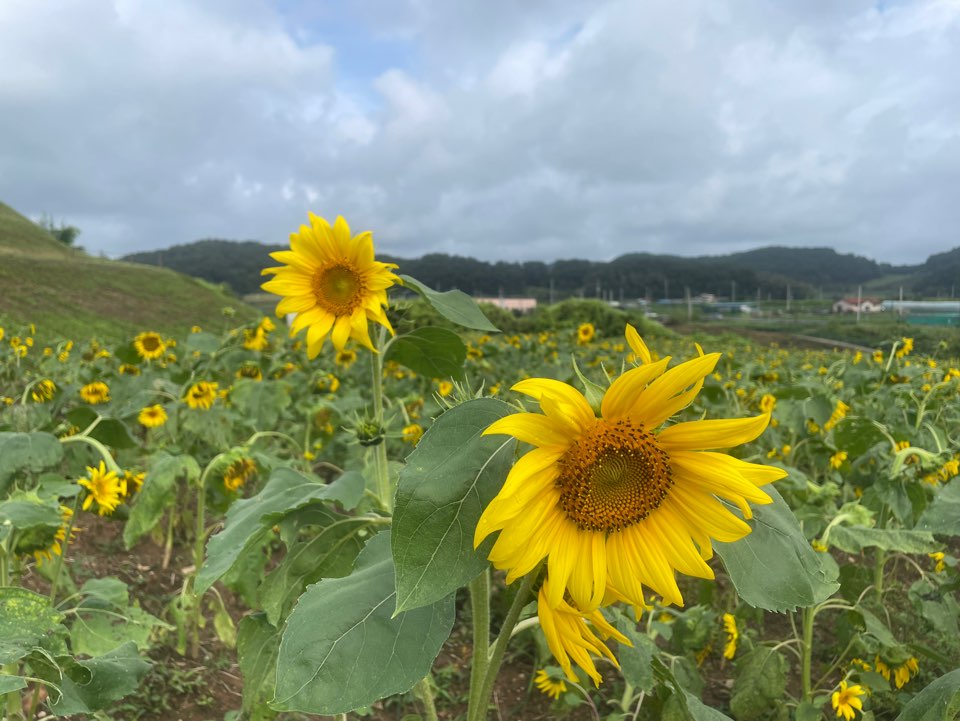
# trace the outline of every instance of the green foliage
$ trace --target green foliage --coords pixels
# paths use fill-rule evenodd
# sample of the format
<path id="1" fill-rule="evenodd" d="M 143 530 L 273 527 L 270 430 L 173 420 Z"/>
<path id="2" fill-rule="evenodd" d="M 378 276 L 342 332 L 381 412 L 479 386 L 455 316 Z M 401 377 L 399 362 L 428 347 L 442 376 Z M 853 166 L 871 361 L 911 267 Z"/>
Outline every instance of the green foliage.
<path id="1" fill-rule="evenodd" d="M 22 658 L 54 633 L 59 627 L 63 614 L 53 608 L 49 598 L 19 587 L 0 587 L 0 665 L 12 663 Z"/>
<path id="2" fill-rule="evenodd" d="M 51 708 L 55 715 L 66 716 L 77 714 L 88 714 L 104 709 L 112 703 L 135 691 L 141 681 L 152 665 L 137 654 L 136 645 L 131 641 L 110 652 L 99 657 L 76 662 L 90 675 L 88 679 L 80 682 L 68 675 L 64 676 L 59 687 L 61 696 L 51 704 Z"/>
<path id="3" fill-rule="evenodd" d="M 324 714 L 345 713 L 391 694 L 407 691 L 428 672 L 453 625 L 455 609 L 453 595 L 427 606 L 393 615 L 395 591 L 389 532 L 385 531 L 369 541 L 359 556 L 353 572 L 345 578 L 323 580 L 307 589 L 287 621 L 279 652 L 275 709 Z"/>
<path id="4" fill-rule="evenodd" d="M 496 420 L 512 413 L 514 409 L 500 401 L 488 398 L 469 401 L 448 411 L 438 418 L 409 457 L 400 477 L 395 506 L 392 540 L 397 579 L 397 612 L 433 603 L 456 591 L 486 568 L 491 538 L 474 551 L 474 531 L 482 511 L 499 490 L 512 464 L 516 444 L 512 438 L 482 435 L 483 430 Z"/>
<path id="5" fill-rule="evenodd" d="M 740 657 L 737 662 L 737 672 L 729 707 L 737 721 L 758 721 L 776 716 L 770 713 L 777 709 L 785 694 L 787 685 L 786 674 L 788 668 L 785 658 L 779 653 L 768 647 L 759 646 Z"/>
<path id="6" fill-rule="evenodd" d="M 249 715 L 250 721 L 269 721 L 277 716 L 277 712 L 273 711 L 268 705 L 275 694 L 277 654 L 281 636 L 280 631 L 269 623 L 263 613 L 246 616 L 242 619 L 239 625 L 237 640 L 237 649 L 241 673 L 244 681 L 243 692 L 243 711 Z"/>
<path id="7" fill-rule="evenodd" d="M 201 594 L 234 565 L 243 552 L 257 545 L 276 523 L 286 515 L 315 501 L 339 501 L 347 507 L 357 503 L 362 492 L 361 479 L 353 474 L 344 474 L 337 482 L 325 484 L 286 468 L 275 470 L 264 489 L 255 497 L 238 501 L 232 505 L 226 516 L 224 528 L 209 540 L 206 559 L 197 576 L 196 584 L 197 592 Z"/>
<path id="8" fill-rule="evenodd" d="M 806 540 L 792 512 L 776 490 L 768 486 L 763 489 L 773 498 L 774 503 L 754 508 L 754 519 L 748 523 L 754 528 L 747 537 L 735 543 L 716 543 L 717 550 L 741 598 L 754 607 L 781 612 L 819 603 L 834 593 L 839 586 Z"/>
<path id="9" fill-rule="evenodd" d="M 906 705 L 895 721 L 953 721 L 960 716 L 960 668 L 939 678 L 924 689 Z"/>
<path id="10" fill-rule="evenodd" d="M 421 296 L 439 313 L 445 318 L 467 329 L 490 332 L 498 332 L 497 328 L 489 322 L 474 300 L 466 294 L 459 290 L 451 290 L 443 292 L 437 292 L 423 283 L 408 275 L 400 275 L 405 287 L 414 291 Z"/>
<path id="11" fill-rule="evenodd" d="M 59 462 L 63 454 L 62 447 L 56 437 L 46 432 L 18 433 L 0 432 L 0 494 L 5 493 L 16 474 L 23 472 L 38 472 L 54 465 Z"/>
<path id="12" fill-rule="evenodd" d="M 155 527 L 178 495 L 178 480 L 183 477 L 188 484 L 196 482 L 200 476 L 200 469 L 195 459 L 187 455 L 172 455 L 161 450 L 151 458 L 144 484 L 131 510 L 129 519 L 124 529 L 123 537 L 126 548 L 131 548 L 138 539 Z"/>
<path id="13" fill-rule="evenodd" d="M 396 362 L 421 375 L 432 378 L 446 378 L 463 379 L 463 364 L 466 357 L 466 348 L 457 334 L 444 328 L 426 327 L 416 329 L 397 337 L 391 342 L 385 358 Z"/>

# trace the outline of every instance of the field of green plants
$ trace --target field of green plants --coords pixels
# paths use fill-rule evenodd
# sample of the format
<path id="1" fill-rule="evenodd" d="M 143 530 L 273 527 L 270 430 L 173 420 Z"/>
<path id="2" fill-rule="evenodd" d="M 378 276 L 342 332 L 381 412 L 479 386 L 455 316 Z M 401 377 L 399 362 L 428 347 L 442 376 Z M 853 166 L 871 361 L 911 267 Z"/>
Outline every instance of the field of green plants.
<path id="1" fill-rule="evenodd" d="M 953 720 L 960 712 L 960 479 L 960 353 L 946 342 L 928 356 L 914 352 L 910 338 L 891 338 L 872 354 L 763 347 L 741 341 L 676 336 L 619 313 L 576 304 L 550 328 L 519 334 L 501 333 L 466 295 L 437 292 L 403 276 L 408 298 L 390 297 L 389 315 L 333 334 L 334 348 L 311 328 L 290 339 L 281 320 L 267 318 L 220 335 L 199 327 L 176 339 L 146 329 L 119 345 L 51 336 L 43 327 L 7 327 L 0 330 L 0 696 L 4 718 L 186 719 L 364 718 L 385 719 L 797 719 Z"/>

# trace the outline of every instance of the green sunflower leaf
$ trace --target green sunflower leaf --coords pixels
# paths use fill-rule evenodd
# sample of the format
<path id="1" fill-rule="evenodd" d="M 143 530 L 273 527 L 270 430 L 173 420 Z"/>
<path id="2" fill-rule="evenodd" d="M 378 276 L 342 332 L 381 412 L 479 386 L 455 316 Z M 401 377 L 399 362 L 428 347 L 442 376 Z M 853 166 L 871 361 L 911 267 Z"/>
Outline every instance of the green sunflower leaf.
<path id="1" fill-rule="evenodd" d="M 26 433 L 8 432 L 0 432 L 0 494 L 5 493 L 12 478 L 18 473 L 24 470 L 38 472 L 57 464 L 63 456 L 62 445 L 54 435 L 43 432 Z"/>
<path id="2" fill-rule="evenodd" d="M 11 663 L 23 657 L 44 638 L 54 633 L 63 618 L 63 614 L 54 609 L 49 598 L 18 587 L 0 587 L 0 665 Z"/>
<path id="3" fill-rule="evenodd" d="M 73 714 L 89 714 L 105 708 L 114 702 L 134 692 L 152 664 L 139 656 L 135 644 L 131 641 L 108 653 L 93 659 L 78 661 L 79 665 L 89 671 L 90 677 L 86 683 L 79 683 L 68 675 L 63 678 L 60 688 L 62 696 L 50 706 L 52 710 L 58 717 Z"/>
<path id="4" fill-rule="evenodd" d="M 773 503 L 755 507 L 753 519 L 748 522 L 754 530 L 744 538 L 734 543 L 715 542 L 716 548 L 741 598 L 750 605 L 767 610 L 781 612 L 817 604 L 832 595 L 839 587 L 834 574 L 830 572 L 805 538 L 792 511 L 774 487 L 767 485 L 762 488 L 773 499 Z"/>
<path id="5" fill-rule="evenodd" d="M 344 505 L 353 503 L 362 489 L 363 477 L 356 473 L 346 473 L 328 485 L 313 477 L 308 477 L 287 468 L 277 468 L 272 474 L 261 492 L 251 498 L 238 500 L 228 510 L 223 529 L 211 538 L 207 546 L 206 558 L 197 575 L 195 592 L 202 594 L 234 565 L 245 551 L 258 543 L 280 519 L 289 513 L 316 501 L 337 501 Z"/>
<path id="6" fill-rule="evenodd" d="M 243 618 L 240 622 L 237 637 L 237 652 L 243 683 L 243 708 L 249 715 L 250 721 L 270 721 L 278 715 L 267 706 L 274 694 L 276 681 L 276 664 L 281 635 L 280 631 L 269 623 L 263 613 L 257 613 Z"/>
<path id="7" fill-rule="evenodd" d="M 370 524 L 368 519 L 343 515 L 326 506 L 314 505 L 295 512 L 280 522 L 280 535 L 289 548 L 282 561 L 266 576 L 261 585 L 260 602 L 270 624 L 279 625 L 308 585 L 325 578 L 341 577 L 349 574 L 359 553 L 363 547 L 364 534 L 368 532 Z M 299 538 L 302 530 L 307 531 Z"/>
<path id="8" fill-rule="evenodd" d="M 857 553 L 868 547 L 876 547 L 886 551 L 900 551 L 908 553 L 927 553 L 938 550 L 942 547 L 929 532 L 910 530 L 869 528 L 857 526 L 842 526 L 838 525 L 831 530 L 829 536 L 830 544 L 849 553 Z"/>
<path id="9" fill-rule="evenodd" d="M 960 535 L 960 481 L 955 480 L 939 490 L 929 507 L 924 511 L 916 525 L 916 529 L 941 534 L 955 536 Z"/>
<path id="10" fill-rule="evenodd" d="M 736 661 L 737 671 L 730 702 L 730 709 L 738 721 L 758 721 L 767 717 L 768 711 L 779 703 L 786 694 L 787 681 L 786 674 L 788 668 L 785 658 L 769 647 L 757 646 Z"/>
<path id="11" fill-rule="evenodd" d="M 433 423 L 412 453 L 400 474 L 394 514 L 392 539 L 397 589 L 397 612 L 434 603 L 454 592 L 485 569 L 492 539 L 488 539 L 475 551 L 473 544 L 475 528 L 483 510 L 500 489 L 514 459 L 515 440 L 499 436 L 483 436 L 482 432 L 493 422 L 516 411 L 502 401 L 484 398 L 469 401 L 446 412 Z"/>
<path id="12" fill-rule="evenodd" d="M 172 455 L 160 450 L 150 458 L 142 488 L 137 495 L 130 512 L 130 517 L 124 529 L 123 537 L 126 548 L 130 549 L 138 539 L 154 527 L 176 500 L 178 478 L 184 476 L 188 482 L 196 481 L 200 475 L 200 469 L 195 458 L 187 455 Z"/>
<path id="13" fill-rule="evenodd" d="M 471 329 L 490 332 L 500 332 L 487 318 L 477 304 L 471 297 L 459 290 L 454 290 L 443 292 L 435 291 L 419 281 L 407 275 L 398 275 L 403 281 L 405 287 L 421 295 L 436 311 L 449 320 L 461 326 Z"/>
<path id="14" fill-rule="evenodd" d="M 323 580 L 308 588 L 287 620 L 278 655 L 275 698 L 271 706 L 279 710 L 331 715 L 347 712 L 390 695 L 407 691 L 427 674 L 452 628 L 455 615 L 454 595 L 432 605 L 393 615 L 395 591 L 393 562 L 390 551 L 390 532 L 385 530 L 369 541 L 359 556 L 353 572 L 345 578 Z"/>
<path id="15" fill-rule="evenodd" d="M 422 327 L 397 337 L 391 342 L 385 356 L 385 360 L 392 360 L 405 366 L 416 373 L 429 378 L 441 378 L 450 377 L 460 380 L 463 376 L 463 364 L 466 358 L 466 347 L 458 335 L 447 329 L 435 327 Z"/>
<path id="16" fill-rule="evenodd" d="M 292 402 L 289 383 L 276 381 L 256 381 L 246 379 L 236 382 L 230 393 L 230 401 L 245 419 L 249 420 L 251 426 L 257 430 L 268 430 L 277 427 L 281 414 Z"/>
<path id="17" fill-rule="evenodd" d="M 956 669 L 933 682 L 926 687 L 905 706 L 895 721 L 952 721 L 960 715 L 960 669 Z"/>

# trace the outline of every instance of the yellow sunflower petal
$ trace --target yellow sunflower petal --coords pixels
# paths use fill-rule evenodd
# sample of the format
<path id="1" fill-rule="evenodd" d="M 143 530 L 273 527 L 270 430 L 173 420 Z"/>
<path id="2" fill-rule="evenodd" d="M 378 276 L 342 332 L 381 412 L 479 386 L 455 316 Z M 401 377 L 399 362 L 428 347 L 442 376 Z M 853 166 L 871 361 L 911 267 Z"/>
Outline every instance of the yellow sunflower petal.
<path id="1" fill-rule="evenodd" d="M 530 413 L 517 413 L 500 419 L 492 424 L 484 431 L 483 435 L 501 434 L 511 435 L 521 441 L 537 446 L 569 446 L 572 440 L 547 417 L 540 414 Z"/>
<path id="2" fill-rule="evenodd" d="M 642 338 L 634 326 L 627 324 L 625 334 L 627 342 L 634 354 L 642 363 L 647 364 L 652 363 L 652 358 L 649 350 Z"/>
<path id="3" fill-rule="evenodd" d="M 711 373 L 721 357 L 719 353 L 714 353 L 679 364 L 651 382 L 644 390 L 637 395 L 627 412 L 628 415 L 642 421 L 647 428 L 657 428 L 667 419 L 690 403 L 702 387 L 702 379 Z M 687 390 L 691 385 L 695 386 L 692 393 Z"/>
<path id="4" fill-rule="evenodd" d="M 628 371 L 614 380 L 604 395 L 601 405 L 601 414 L 606 419 L 614 419 L 625 416 L 631 408 L 636 397 L 648 383 L 663 373 L 670 361 L 670 357 L 666 357 L 659 362 L 642 366 Z"/>
<path id="5" fill-rule="evenodd" d="M 765 430 L 770 420 L 770 414 L 763 414 L 752 418 L 691 421 L 670 426 L 659 433 L 658 440 L 661 447 L 669 453 L 684 450 L 703 450 L 732 447 L 752 441 Z"/>
<path id="6" fill-rule="evenodd" d="M 551 379 L 533 379 L 524 380 L 512 386 L 512 390 L 526 395 L 542 403 L 543 399 L 550 399 L 553 403 L 556 410 L 570 417 L 581 428 L 585 428 L 594 422 L 596 417 L 585 397 L 578 390 L 566 383 Z"/>

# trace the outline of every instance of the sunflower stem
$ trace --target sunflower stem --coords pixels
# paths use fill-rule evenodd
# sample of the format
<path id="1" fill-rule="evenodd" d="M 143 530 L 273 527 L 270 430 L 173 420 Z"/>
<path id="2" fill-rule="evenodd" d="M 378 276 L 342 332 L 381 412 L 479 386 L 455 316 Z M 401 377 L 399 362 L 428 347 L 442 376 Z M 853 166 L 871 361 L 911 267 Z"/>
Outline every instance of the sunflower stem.
<path id="1" fill-rule="evenodd" d="M 416 695 L 423 703 L 425 716 L 427 721 L 438 721 L 438 717 L 435 705 L 431 679 L 429 674 L 419 681 L 416 685 L 414 690 Z"/>
<path id="2" fill-rule="evenodd" d="M 472 617 L 473 623 L 473 647 L 468 706 L 468 714 L 477 704 L 475 697 L 478 694 L 489 663 L 490 601 L 490 570 L 487 566 L 482 573 L 469 584 Z M 472 717 L 468 715 L 468 719 L 472 721 Z"/>
<path id="3" fill-rule="evenodd" d="M 814 621 L 817 611 L 816 607 L 802 608 L 803 639 L 802 648 L 802 688 L 803 698 L 805 702 L 812 702 L 811 666 L 812 664 L 812 648 Z"/>
<path id="4" fill-rule="evenodd" d="M 484 672 L 479 692 L 475 693 L 471 688 L 470 706 L 468 708 L 468 721 L 485 721 L 490 697 L 512 632 L 518 621 L 522 608 L 526 605 L 532 588 L 539 574 L 538 568 L 525 576 L 519 588 L 490 653 L 488 663 Z"/>
<path id="5" fill-rule="evenodd" d="M 386 444 L 385 438 L 381 438 L 380 442 L 374 447 L 376 476 L 377 480 L 377 492 L 381 505 L 387 513 L 392 513 L 393 500 L 390 491 L 390 484 Z M 374 411 L 374 421 L 381 430 L 384 424 L 383 401 L 383 365 L 382 352 L 371 353 L 372 384 Z M 385 330 L 381 328 L 377 336 L 376 348 L 383 348 Z"/>

